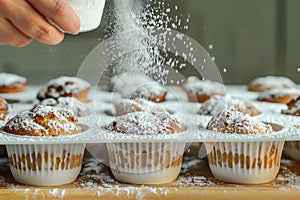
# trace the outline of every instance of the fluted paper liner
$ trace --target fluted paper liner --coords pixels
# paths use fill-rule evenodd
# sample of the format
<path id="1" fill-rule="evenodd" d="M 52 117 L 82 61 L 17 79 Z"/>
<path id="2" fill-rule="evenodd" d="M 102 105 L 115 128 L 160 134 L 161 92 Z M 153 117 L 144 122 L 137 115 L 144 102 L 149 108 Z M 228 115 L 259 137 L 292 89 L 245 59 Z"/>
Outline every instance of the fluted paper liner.
<path id="1" fill-rule="evenodd" d="M 209 150 L 208 156 L 209 166 L 213 174 L 217 179 L 228 182 L 235 183 L 240 183 L 251 184 L 262 183 L 271 181 L 275 178 L 278 173 L 280 165 L 280 161 L 282 153 L 284 141 L 275 141 L 271 142 L 225 142 L 209 143 L 205 143 L 207 150 Z"/>
<path id="2" fill-rule="evenodd" d="M 24 144 L 20 145 L 6 145 L 10 167 L 12 173 L 16 181 L 24 184 L 40 186 L 51 186 L 64 184 L 69 183 L 75 180 L 80 172 L 82 164 L 83 154 L 84 154 L 85 144 Z"/>
<path id="3" fill-rule="evenodd" d="M 110 167 L 115 178 L 120 181 L 124 182 L 140 184 L 158 184 L 170 182 L 176 179 L 180 171 L 181 167 L 182 161 L 185 145 L 185 143 L 175 142 L 171 143 L 160 142 L 155 143 L 108 143 L 106 144 L 109 156 L 109 161 Z"/>

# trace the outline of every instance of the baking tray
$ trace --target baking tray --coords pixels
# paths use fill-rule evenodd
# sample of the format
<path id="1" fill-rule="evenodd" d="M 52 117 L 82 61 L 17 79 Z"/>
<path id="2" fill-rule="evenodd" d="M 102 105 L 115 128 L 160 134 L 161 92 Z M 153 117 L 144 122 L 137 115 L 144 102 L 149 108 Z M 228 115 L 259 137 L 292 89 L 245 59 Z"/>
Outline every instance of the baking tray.
<path id="1" fill-rule="evenodd" d="M 116 142 L 120 143 L 137 142 L 175 142 L 179 141 L 184 142 L 235 142 L 258 141 L 275 141 L 282 140 L 287 141 L 300 140 L 300 129 L 298 124 L 300 124 L 300 117 L 284 115 L 280 114 L 281 109 L 285 109 L 285 105 L 254 101 L 258 93 L 246 91 L 245 86 L 227 86 L 228 93 L 233 96 L 245 99 L 252 102 L 260 108 L 262 113 L 254 118 L 267 123 L 271 123 L 279 125 L 284 129 L 273 134 L 250 135 L 226 134 L 221 134 L 206 130 L 204 128 L 212 116 L 202 116 L 195 113 L 201 104 L 187 102 L 184 92 L 178 87 L 170 87 L 169 91 L 172 91 L 167 98 L 167 102 L 160 104 L 165 108 L 172 111 L 172 114 L 180 119 L 186 124 L 187 128 L 185 132 L 170 135 L 166 134 L 153 136 L 141 136 L 121 134 L 113 134 L 104 128 L 114 119 L 114 115 L 107 115 L 107 111 L 112 110 L 112 101 L 117 98 L 120 98 L 119 94 L 93 90 L 98 91 L 90 96 L 93 101 L 89 102 L 90 106 L 94 112 L 92 115 L 78 119 L 80 123 L 85 126 L 84 131 L 79 134 L 69 136 L 47 137 L 18 136 L 5 133 L 0 128 L 0 145 L 13 144 L 45 144 L 68 143 L 109 143 Z M 20 94 L 18 98 L 15 95 L 15 99 L 21 102 L 9 105 L 13 106 L 7 120 L 15 114 L 23 110 L 30 109 L 34 103 L 22 103 L 21 98 L 29 99 L 29 95 L 32 98 L 33 91 L 37 91 L 38 87 L 28 87 L 26 91 L 31 91 Z M 5 121 L 0 124 L 4 126 Z M 34 102 L 34 98 L 30 101 Z"/>

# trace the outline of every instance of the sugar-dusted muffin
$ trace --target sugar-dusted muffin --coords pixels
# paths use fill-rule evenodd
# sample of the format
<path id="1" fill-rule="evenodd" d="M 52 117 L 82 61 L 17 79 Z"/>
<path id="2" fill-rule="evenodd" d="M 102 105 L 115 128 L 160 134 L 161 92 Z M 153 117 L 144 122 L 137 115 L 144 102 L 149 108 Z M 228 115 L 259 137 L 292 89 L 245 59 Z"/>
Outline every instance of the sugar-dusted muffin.
<path id="1" fill-rule="evenodd" d="M 82 79 L 76 77 L 72 77 L 62 76 L 60 78 L 54 79 L 51 80 L 41 87 L 38 93 L 37 97 L 40 101 L 48 98 L 52 98 L 56 99 L 60 97 L 74 97 L 83 102 L 88 102 L 88 95 L 90 90 L 91 84 L 86 81 Z"/>
<path id="2" fill-rule="evenodd" d="M 299 95 L 299 90 L 295 89 L 273 89 L 271 90 L 270 90 L 259 93 L 257 100 L 262 101 L 273 103 L 277 103 L 284 104 L 288 103 L 292 98 Z"/>
<path id="3" fill-rule="evenodd" d="M 73 97 L 60 97 L 57 99 L 50 98 L 40 101 L 38 105 L 52 106 L 55 107 L 62 107 L 71 110 L 76 116 L 81 117 L 87 116 L 91 114 L 91 111 L 87 105 L 87 104 L 84 103 Z"/>
<path id="4" fill-rule="evenodd" d="M 225 87 L 223 84 L 215 81 L 207 80 L 198 80 L 198 82 L 196 78 L 190 78 L 184 85 L 183 87 L 188 97 L 188 100 L 191 102 L 197 102 L 202 103 L 214 96 L 219 95 L 224 96 L 226 92 Z"/>
<path id="5" fill-rule="evenodd" d="M 210 169 L 215 177 L 223 181 L 235 183 L 239 183 L 252 184 L 268 182 L 275 178 L 279 170 L 281 157 L 284 141 L 261 141 L 248 142 L 227 142 L 205 143 L 208 153 L 209 151 L 208 157 Z M 252 118 L 248 115 L 232 109 L 221 112 L 212 118 L 207 125 L 207 129 L 222 134 L 237 134 L 237 138 L 239 134 L 269 134 L 274 132 L 274 131 L 271 125 L 260 122 Z"/>
<path id="6" fill-rule="evenodd" d="M 8 104 L 4 98 L 0 96 L 0 120 L 5 120 L 8 113 Z"/>
<path id="7" fill-rule="evenodd" d="M 162 106 L 158 104 L 148 100 L 140 98 L 134 99 L 128 99 L 122 98 L 114 101 L 113 103 L 115 110 L 115 115 L 119 116 L 124 115 L 128 113 L 135 112 L 143 111 L 144 112 L 167 112 Z"/>
<path id="8" fill-rule="evenodd" d="M 231 108 L 233 108 L 243 113 L 248 114 L 251 116 L 256 116 L 260 114 L 260 111 L 250 102 L 240 99 L 228 96 L 220 96 L 216 95 L 211 98 L 202 104 L 197 113 L 201 115 L 215 115 L 224 110 Z"/>
<path id="9" fill-rule="evenodd" d="M 154 81 L 152 78 L 143 74 L 137 73 L 126 73 L 118 75 L 112 77 L 111 80 L 112 85 L 113 83 L 114 91 L 120 92 L 119 93 L 124 97 L 128 97 L 138 88 L 148 83 L 153 83 Z"/>
<path id="10" fill-rule="evenodd" d="M 159 184 L 173 181 L 178 175 L 181 167 L 185 144 L 184 142 L 177 141 L 179 142 L 147 142 L 115 143 L 108 143 L 106 144 L 109 156 L 109 162 L 111 170 L 115 178 L 120 181 L 125 182 L 139 184 Z M 133 112 L 116 118 L 108 126 L 108 130 L 113 134 L 126 134 L 142 136 L 149 136 L 154 137 L 161 134 L 178 134 L 186 129 L 185 125 L 180 121 L 166 113 L 162 112 L 153 113 L 147 112 Z"/>
<path id="11" fill-rule="evenodd" d="M 167 90 L 161 85 L 157 83 L 152 83 L 140 87 L 136 89 L 133 93 L 130 94 L 130 98 L 134 99 L 137 98 L 143 98 L 156 103 L 163 102 L 166 100 Z"/>
<path id="12" fill-rule="evenodd" d="M 36 136 L 51 136 L 68 135 L 80 132 L 79 131 L 79 127 L 77 125 L 77 117 L 71 112 L 64 108 L 56 108 L 51 106 L 47 106 L 39 105 L 29 111 L 25 111 L 15 116 L 7 122 L 4 128 L 4 131 L 10 133 L 17 135 Z"/>
<path id="13" fill-rule="evenodd" d="M 114 76 L 111 80 L 114 86 L 114 91 L 118 92 L 120 93 L 122 97 L 129 98 L 144 98 L 151 101 L 156 102 L 164 102 L 166 98 L 167 92 L 167 90 L 159 83 L 155 81 L 150 77 L 143 74 L 135 73 L 126 73 L 116 76 Z"/>
<path id="14" fill-rule="evenodd" d="M 296 85 L 293 81 L 286 77 L 280 76 L 266 76 L 264 77 L 260 77 L 253 80 L 248 84 L 248 91 L 262 92 L 274 89 L 287 89 L 296 88 Z"/>
<path id="15" fill-rule="evenodd" d="M 22 144 L 6 145 L 7 152 L 11 171 L 16 181 L 24 184 L 41 186 L 66 184 L 75 180 L 81 169 L 81 167 L 85 145 L 86 144 Z M 7 133 L 16 135 L 20 137 L 26 136 L 29 140 L 31 137 L 61 137 L 79 133 L 80 129 L 77 123 L 77 116 L 63 108 L 39 105 L 31 110 L 18 114 L 6 123 L 4 130 Z"/>
<path id="16" fill-rule="evenodd" d="M 0 73 L 0 93 L 16 93 L 23 92 L 25 89 L 27 85 L 27 80 L 25 77 L 14 74 L 8 73 L 1 72 L 3 73 Z"/>

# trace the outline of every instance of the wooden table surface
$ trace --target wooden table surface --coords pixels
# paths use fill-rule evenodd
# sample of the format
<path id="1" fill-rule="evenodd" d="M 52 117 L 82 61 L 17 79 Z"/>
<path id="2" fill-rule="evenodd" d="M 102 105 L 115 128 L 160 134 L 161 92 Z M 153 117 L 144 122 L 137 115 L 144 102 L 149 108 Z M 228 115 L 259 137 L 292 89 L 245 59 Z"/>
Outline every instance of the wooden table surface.
<path id="1" fill-rule="evenodd" d="M 189 199 L 220 199 L 224 200 L 229 199 L 241 199 L 245 200 L 264 199 L 300 199 L 300 163 L 283 158 L 281 168 L 278 177 L 273 181 L 265 184 L 255 185 L 243 185 L 224 183 L 213 178 L 209 170 L 207 160 L 197 158 L 198 146 L 193 146 L 190 152 L 186 154 L 182 167 L 182 169 L 178 179 L 171 183 L 162 185 L 135 185 L 120 183 L 113 179 L 108 167 L 102 164 L 98 160 L 86 155 L 82 171 L 77 180 L 70 184 L 53 187 L 37 187 L 22 185 L 15 182 L 10 172 L 6 157 L 1 159 L 0 176 L 0 199 L 82 199 L 86 200 L 91 199 L 178 199 L 186 200 Z"/>

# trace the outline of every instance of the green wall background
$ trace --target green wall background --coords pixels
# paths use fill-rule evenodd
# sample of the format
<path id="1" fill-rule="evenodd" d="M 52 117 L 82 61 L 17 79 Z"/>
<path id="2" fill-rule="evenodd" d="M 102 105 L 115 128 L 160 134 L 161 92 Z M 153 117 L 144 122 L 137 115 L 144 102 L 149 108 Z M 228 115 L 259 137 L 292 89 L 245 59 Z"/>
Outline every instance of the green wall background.
<path id="1" fill-rule="evenodd" d="M 181 13 L 185 16 L 190 15 L 190 27 L 186 34 L 195 39 L 213 56 L 218 67 L 226 84 L 246 84 L 255 77 L 267 75 L 283 75 L 291 78 L 296 82 L 300 84 L 298 68 L 300 68 L 300 34 L 299 15 L 300 1 L 296 0 L 166 0 L 171 6 L 178 5 L 178 9 L 177 13 Z M 104 39 L 104 31 L 110 22 L 109 14 L 112 7 L 111 1 L 108 1 L 106 6 L 103 20 L 100 27 L 94 31 L 73 36 L 67 35 L 65 39 L 60 45 L 54 46 L 49 46 L 34 42 L 26 48 L 17 48 L 9 46 L 0 46 L 0 71 L 16 73 L 27 76 L 30 84 L 41 84 L 50 79 L 63 75 L 75 75 L 77 70 L 88 53 L 98 44 Z M 213 49 L 209 49 L 209 45 L 213 45 Z"/>

